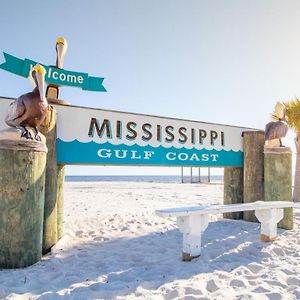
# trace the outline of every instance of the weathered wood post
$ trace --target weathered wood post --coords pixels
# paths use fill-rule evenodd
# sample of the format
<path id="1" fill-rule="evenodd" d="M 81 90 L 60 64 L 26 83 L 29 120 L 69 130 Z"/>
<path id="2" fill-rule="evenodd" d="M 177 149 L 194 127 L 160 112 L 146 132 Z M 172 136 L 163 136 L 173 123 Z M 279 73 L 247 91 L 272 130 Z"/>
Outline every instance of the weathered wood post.
<path id="1" fill-rule="evenodd" d="M 43 221 L 44 211 L 44 192 L 47 148 L 43 136 L 42 138 L 43 142 L 31 141 L 20 137 L 20 130 L 13 128 L 0 132 L 0 268 L 22 268 L 33 264 L 41 260 L 42 252 Z"/>
<path id="2" fill-rule="evenodd" d="M 279 147 L 271 148 L 265 147 L 264 152 L 264 195 L 265 201 L 292 201 L 292 153 L 290 147 Z M 293 229 L 293 208 L 285 208 L 284 211 L 284 216 L 283 220 L 279 222 L 278 227 L 286 229 Z"/>
<path id="3" fill-rule="evenodd" d="M 261 200 L 262 202 L 264 199 L 264 135 L 264 131 L 244 131 L 243 134 L 244 162 L 244 203 L 248 203 L 257 201 Z M 244 220 L 254 222 L 259 222 L 255 216 L 253 211 L 248 211 L 243 214 Z"/>
<path id="4" fill-rule="evenodd" d="M 244 203 L 243 202 L 243 168 L 241 167 L 228 167 L 224 168 L 224 204 Z M 223 214 L 224 218 L 233 219 L 243 219 L 243 212 L 234 212 L 232 213 L 225 213 Z"/>
<path id="5" fill-rule="evenodd" d="M 48 114 L 42 125 L 38 129 L 46 136 L 47 140 L 48 153 L 47 160 L 46 183 L 45 194 L 46 192 L 45 201 L 45 216 L 44 227 L 43 250 L 43 254 L 49 252 L 52 246 L 56 244 L 58 240 L 63 236 L 64 226 L 63 224 L 64 220 L 63 216 L 64 216 L 63 206 L 64 202 L 64 189 L 65 167 L 64 165 L 58 165 L 57 161 L 56 140 L 57 136 L 56 131 L 56 127 L 57 113 L 53 106 L 49 106 Z M 48 98 L 48 103 L 54 103 L 58 105 L 69 105 L 69 103 L 62 100 Z"/>
<path id="6" fill-rule="evenodd" d="M 58 218 L 57 207 L 57 177 L 58 171 L 56 157 L 56 113 L 55 109 L 51 106 L 49 106 L 47 115 L 42 125 L 38 128 L 45 136 L 47 141 L 48 153 L 46 169 L 46 175 L 45 198 L 44 218 L 43 241 L 43 254 L 49 252 L 52 246 L 55 245 L 58 240 L 58 227 L 57 222 Z"/>
<path id="7" fill-rule="evenodd" d="M 63 165 L 57 165 L 57 234 L 58 240 L 63 236 L 64 230 L 64 190 L 65 170 L 65 166 Z"/>
<path id="8" fill-rule="evenodd" d="M 63 236 L 64 230 L 64 193 L 65 171 L 65 165 L 61 165 L 57 164 L 57 159 L 55 160 L 57 171 L 57 178 L 56 176 L 57 188 L 56 198 L 57 208 L 57 240 L 58 240 Z M 61 99 L 48 98 L 48 102 L 53 104 L 66 106 L 70 105 L 70 103 Z M 57 125 L 55 121 L 55 142 L 57 137 L 56 132 Z M 55 145 L 55 154 L 56 152 L 56 143 Z"/>
<path id="9" fill-rule="evenodd" d="M 63 236 L 63 213 L 64 191 L 64 178 L 65 166 L 57 164 L 56 153 L 56 113 L 52 106 L 45 121 L 40 128 L 47 138 L 47 144 L 49 149 L 49 153 L 47 161 L 46 184 L 45 213 L 44 236 L 43 249 L 43 253 L 46 253 L 50 251 L 52 246 Z M 62 70 L 64 58 L 67 50 L 67 40 L 61 37 L 56 39 L 56 48 L 57 58 L 55 67 Z M 59 85 L 51 83 L 47 85 L 46 96 L 50 104 L 70 104 L 59 99 Z"/>

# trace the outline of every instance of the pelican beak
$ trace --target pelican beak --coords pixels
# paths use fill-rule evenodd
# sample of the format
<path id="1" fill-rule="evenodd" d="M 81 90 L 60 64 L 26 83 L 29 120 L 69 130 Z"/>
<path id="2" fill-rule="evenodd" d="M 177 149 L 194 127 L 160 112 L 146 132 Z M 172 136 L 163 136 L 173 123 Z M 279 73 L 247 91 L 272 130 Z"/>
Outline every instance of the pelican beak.
<path id="1" fill-rule="evenodd" d="M 29 74 L 29 78 L 32 86 L 32 90 L 33 89 L 37 86 L 34 78 L 33 77 L 32 73 L 33 71 L 33 67 L 31 67 Z"/>
<path id="2" fill-rule="evenodd" d="M 42 101 L 45 100 L 45 76 L 46 72 L 45 68 L 41 65 L 40 64 L 36 64 L 33 68 L 33 72 L 34 70 L 36 73 L 36 77 L 38 89 L 39 89 L 40 97 Z"/>
<path id="3" fill-rule="evenodd" d="M 66 39 L 62 38 L 58 38 L 56 41 L 57 60 L 57 66 L 58 68 L 62 68 L 63 64 L 64 57 L 66 53 L 67 49 L 67 43 Z"/>
<path id="4" fill-rule="evenodd" d="M 275 107 L 275 113 L 276 115 L 279 119 L 283 119 L 285 115 L 285 105 L 283 103 L 279 102 L 278 101 Z"/>

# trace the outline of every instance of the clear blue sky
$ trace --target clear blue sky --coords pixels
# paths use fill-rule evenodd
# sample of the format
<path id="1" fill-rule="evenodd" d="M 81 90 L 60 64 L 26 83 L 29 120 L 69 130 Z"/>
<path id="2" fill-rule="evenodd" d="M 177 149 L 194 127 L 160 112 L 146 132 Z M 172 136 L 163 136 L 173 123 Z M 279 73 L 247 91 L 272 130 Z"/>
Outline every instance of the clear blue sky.
<path id="1" fill-rule="evenodd" d="M 263 128 L 268 121 L 276 101 L 290 99 L 296 96 L 300 97 L 300 1 L 296 0 L 212 0 L 208 1 L 192 0 L 136 0 L 34 1 L 3 0 L 1 4 L 0 32 L 1 50 L 21 58 L 30 58 L 45 64 L 55 64 L 55 38 L 62 36 L 68 39 L 68 50 L 63 67 L 70 70 L 86 72 L 91 75 L 105 77 L 104 84 L 108 91 L 107 93 L 90 92 L 75 88 L 61 88 L 61 97 L 73 104 L 117 110 L 167 116 L 259 128 Z M 21 77 L 0 70 L 0 95 L 4 96 L 17 97 L 31 88 L 29 81 Z M 108 168 L 101 167 L 80 169 L 73 167 L 68 169 L 68 173 L 93 173 L 106 174 L 141 173 L 150 172 L 159 173 L 160 169 Z"/>

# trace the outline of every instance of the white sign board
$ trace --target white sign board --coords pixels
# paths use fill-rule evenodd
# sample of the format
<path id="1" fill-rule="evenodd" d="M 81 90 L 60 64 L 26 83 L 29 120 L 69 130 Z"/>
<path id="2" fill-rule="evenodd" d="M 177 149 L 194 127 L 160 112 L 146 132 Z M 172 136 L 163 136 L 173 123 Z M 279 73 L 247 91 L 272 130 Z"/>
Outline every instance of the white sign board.
<path id="1" fill-rule="evenodd" d="M 242 132 L 254 129 L 209 123 L 146 115 L 73 106 L 66 106 L 54 105 L 58 112 L 57 129 L 57 159 L 59 164 L 124 165 L 178 166 L 243 166 L 243 153 Z M 7 127 L 3 121 L 6 110 L 12 99 L 0 98 L 0 129 Z"/>

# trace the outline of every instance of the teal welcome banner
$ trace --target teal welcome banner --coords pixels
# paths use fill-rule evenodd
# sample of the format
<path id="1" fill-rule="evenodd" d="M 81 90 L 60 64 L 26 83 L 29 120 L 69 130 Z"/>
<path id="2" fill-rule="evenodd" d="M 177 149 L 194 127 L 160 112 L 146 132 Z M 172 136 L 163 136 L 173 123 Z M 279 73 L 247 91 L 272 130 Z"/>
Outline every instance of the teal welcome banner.
<path id="1" fill-rule="evenodd" d="M 99 77 L 90 77 L 87 73 L 75 72 L 62 69 L 42 64 L 46 70 L 45 80 L 49 83 L 58 85 L 62 85 L 82 88 L 84 90 L 93 91 L 106 92 L 106 90 L 102 84 L 104 79 Z M 4 52 L 5 63 L 0 64 L 0 68 L 7 71 L 23 77 L 28 77 L 30 70 L 37 62 L 29 59 L 25 59 L 23 60 L 11 55 Z"/>

